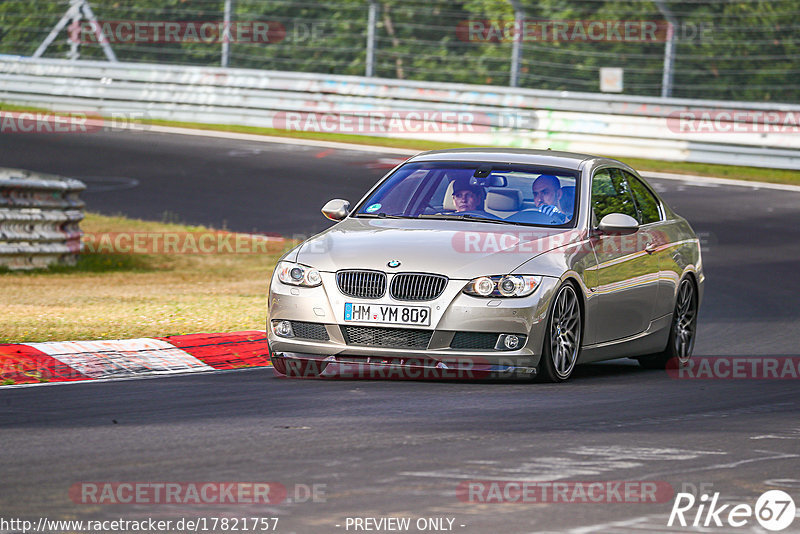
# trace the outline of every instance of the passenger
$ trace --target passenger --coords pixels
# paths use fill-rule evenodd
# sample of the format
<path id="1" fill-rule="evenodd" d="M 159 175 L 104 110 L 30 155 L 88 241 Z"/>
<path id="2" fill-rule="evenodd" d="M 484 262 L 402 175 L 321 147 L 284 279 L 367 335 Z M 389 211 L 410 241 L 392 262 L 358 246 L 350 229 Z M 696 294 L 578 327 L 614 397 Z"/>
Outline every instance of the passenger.
<path id="1" fill-rule="evenodd" d="M 559 179 L 553 175 L 540 175 L 533 183 L 532 188 L 534 204 L 539 211 L 564 223 L 567 219 L 567 214 L 559 207 L 563 194 Z"/>
<path id="2" fill-rule="evenodd" d="M 471 184 L 469 178 L 458 178 L 453 181 L 453 187 L 452 194 L 454 203 L 456 207 L 456 212 L 464 212 L 475 211 L 484 212 L 484 204 L 486 196 L 485 190 L 482 186 L 475 184 Z"/>

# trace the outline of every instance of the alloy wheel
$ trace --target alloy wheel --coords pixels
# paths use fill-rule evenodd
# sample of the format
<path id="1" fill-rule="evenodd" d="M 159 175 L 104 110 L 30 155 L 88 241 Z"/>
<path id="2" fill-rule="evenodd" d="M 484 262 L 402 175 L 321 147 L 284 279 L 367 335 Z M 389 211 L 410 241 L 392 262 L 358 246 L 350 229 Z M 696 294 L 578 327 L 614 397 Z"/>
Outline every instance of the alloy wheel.
<path id="1" fill-rule="evenodd" d="M 672 341 L 674 345 L 674 351 L 681 364 L 685 364 L 690 358 L 692 353 L 695 337 L 696 328 L 697 306 L 694 287 L 690 280 L 684 279 L 680 285 L 678 295 L 674 317 L 674 337 Z"/>
<path id="2" fill-rule="evenodd" d="M 550 356 L 552 360 L 553 370 L 559 379 L 563 380 L 569 377 L 575 365 L 579 351 L 581 336 L 581 323 L 580 308 L 575 290 L 569 285 L 565 285 L 560 290 L 556 297 L 553 307 L 550 324 Z"/>

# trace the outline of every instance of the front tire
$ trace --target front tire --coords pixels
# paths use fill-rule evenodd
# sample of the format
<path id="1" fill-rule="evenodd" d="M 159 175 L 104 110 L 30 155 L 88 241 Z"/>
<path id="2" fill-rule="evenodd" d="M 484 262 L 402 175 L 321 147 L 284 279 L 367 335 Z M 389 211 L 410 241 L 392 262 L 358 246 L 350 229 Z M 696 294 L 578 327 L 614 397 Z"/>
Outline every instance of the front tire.
<path id="1" fill-rule="evenodd" d="M 548 315 L 546 337 L 544 341 L 543 351 L 537 374 L 540 380 L 550 382 L 561 382 L 567 380 L 572 373 L 580 353 L 582 338 L 582 324 L 581 311 L 578 294 L 573 286 L 568 283 L 561 286 L 552 301 Z"/>
<path id="2" fill-rule="evenodd" d="M 692 355 L 696 335 L 698 304 L 696 287 L 690 278 L 684 278 L 680 284 L 677 297 L 667 345 L 664 351 L 657 354 L 639 357 L 638 361 L 641 366 L 648 369 L 665 369 L 668 362 L 674 359 L 679 367 L 686 366 Z"/>

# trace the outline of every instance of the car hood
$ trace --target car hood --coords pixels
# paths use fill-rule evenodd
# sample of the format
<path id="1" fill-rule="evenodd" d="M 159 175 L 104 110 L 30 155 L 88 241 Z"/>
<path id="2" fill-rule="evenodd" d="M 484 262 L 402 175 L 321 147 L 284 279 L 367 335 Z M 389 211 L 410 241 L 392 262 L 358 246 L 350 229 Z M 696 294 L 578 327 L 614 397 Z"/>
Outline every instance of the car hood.
<path id="1" fill-rule="evenodd" d="M 326 272 L 333 272 L 343 269 L 365 269 L 393 272 L 422 272 L 443 274 L 452 279 L 470 279 L 484 275 L 507 274 L 537 255 L 562 245 L 578 237 L 576 230 L 506 225 L 461 221 L 349 218 L 304 242 L 298 253 L 297 261 Z M 401 263 L 395 268 L 388 267 L 387 263 L 394 260 Z"/>

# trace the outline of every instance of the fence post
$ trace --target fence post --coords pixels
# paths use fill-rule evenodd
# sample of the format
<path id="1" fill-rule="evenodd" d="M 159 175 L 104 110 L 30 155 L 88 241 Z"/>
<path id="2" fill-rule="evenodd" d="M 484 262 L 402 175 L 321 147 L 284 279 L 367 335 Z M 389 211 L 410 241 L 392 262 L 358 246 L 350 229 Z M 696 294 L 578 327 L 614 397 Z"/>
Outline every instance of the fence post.
<path id="1" fill-rule="evenodd" d="M 655 3 L 668 22 L 667 35 L 665 46 L 661 96 L 665 98 L 672 96 L 672 90 L 674 74 L 675 48 L 675 30 L 679 22 L 663 0 L 655 0 Z"/>
<path id="2" fill-rule="evenodd" d="M 518 87 L 519 83 L 519 75 L 521 59 L 522 31 L 522 26 L 524 22 L 524 12 L 518 0 L 510 0 L 512 7 L 514 10 L 515 26 L 514 37 L 512 45 L 512 53 L 510 71 L 510 87 Z"/>
<path id="3" fill-rule="evenodd" d="M 367 40 L 365 76 L 370 77 L 374 76 L 375 51 L 376 43 L 376 31 L 378 4 L 377 0 L 369 0 L 368 19 Z"/>
<path id="4" fill-rule="evenodd" d="M 229 64 L 231 33 L 231 28 L 232 0 L 224 0 L 223 31 L 221 49 L 221 67 L 226 68 Z"/>

